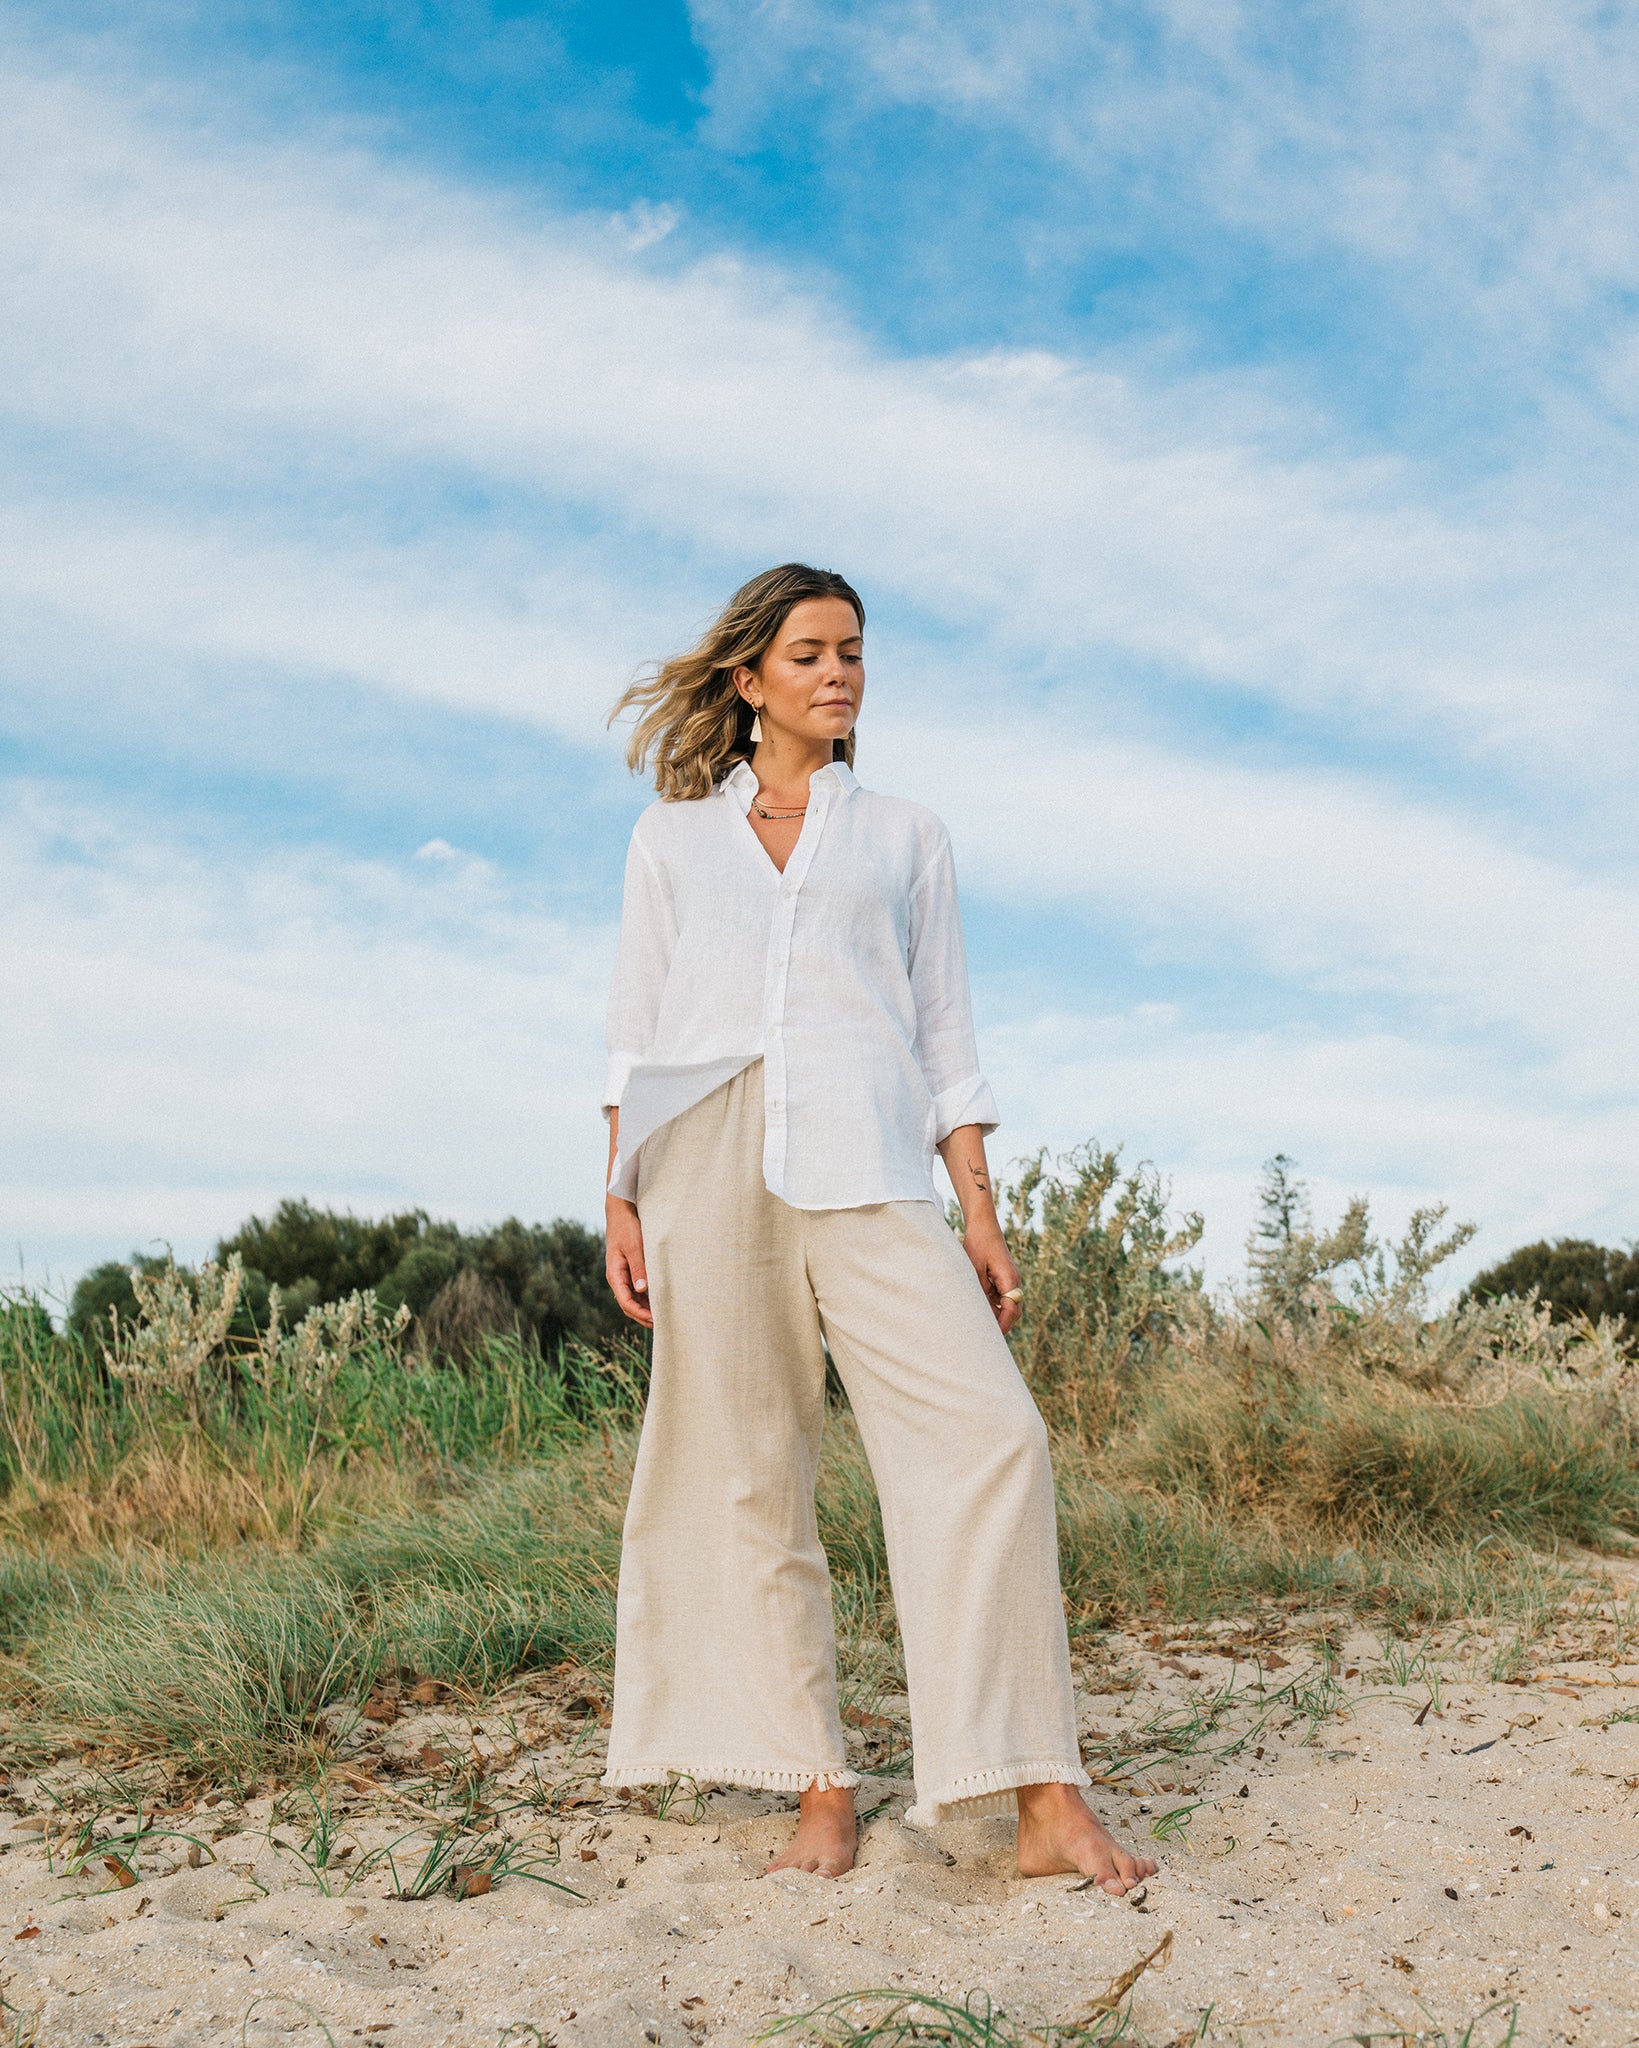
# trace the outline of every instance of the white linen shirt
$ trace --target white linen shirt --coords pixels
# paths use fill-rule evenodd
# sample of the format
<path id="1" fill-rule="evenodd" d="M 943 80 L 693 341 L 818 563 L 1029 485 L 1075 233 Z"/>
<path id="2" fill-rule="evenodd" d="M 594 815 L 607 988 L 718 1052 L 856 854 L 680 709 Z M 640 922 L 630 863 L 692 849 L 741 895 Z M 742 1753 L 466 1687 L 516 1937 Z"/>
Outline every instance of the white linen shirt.
<path id="1" fill-rule="evenodd" d="M 619 1145 L 609 1191 L 635 1200 L 639 1151 L 648 1136 L 761 1057 L 764 1063 L 765 1185 L 794 1208 L 830 1209 L 936 1198 L 931 1171 L 936 1145 L 962 1124 L 996 1128 L 995 1101 L 978 1067 L 954 869 L 948 835 L 934 814 L 911 802 L 866 790 L 840 761 L 814 772 L 801 833 L 782 874 L 757 838 L 747 815 L 758 781 L 743 761 L 703 800 L 656 801 L 637 820 L 628 856 L 622 921 L 610 1002 L 605 1110 L 620 1109 Z"/>

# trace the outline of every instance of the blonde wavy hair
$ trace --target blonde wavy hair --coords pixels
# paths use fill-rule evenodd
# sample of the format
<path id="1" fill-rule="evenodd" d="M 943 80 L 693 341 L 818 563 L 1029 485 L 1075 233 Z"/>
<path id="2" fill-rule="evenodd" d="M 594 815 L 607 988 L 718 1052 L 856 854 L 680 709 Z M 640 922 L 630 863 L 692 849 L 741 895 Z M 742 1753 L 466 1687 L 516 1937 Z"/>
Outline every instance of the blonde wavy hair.
<path id="1" fill-rule="evenodd" d="M 656 790 L 663 800 L 704 798 L 736 761 L 750 757 L 752 710 L 733 685 L 733 671 L 740 666 L 757 668 L 795 605 L 812 598 L 840 598 L 852 607 L 863 631 L 866 614 L 858 594 L 839 574 L 792 562 L 760 573 L 737 590 L 694 648 L 641 674 L 621 696 L 610 715 L 610 724 L 627 710 L 638 713 L 625 758 L 633 772 L 647 771 L 652 760 Z M 853 765 L 855 743 L 853 732 L 835 743 L 835 756 Z"/>

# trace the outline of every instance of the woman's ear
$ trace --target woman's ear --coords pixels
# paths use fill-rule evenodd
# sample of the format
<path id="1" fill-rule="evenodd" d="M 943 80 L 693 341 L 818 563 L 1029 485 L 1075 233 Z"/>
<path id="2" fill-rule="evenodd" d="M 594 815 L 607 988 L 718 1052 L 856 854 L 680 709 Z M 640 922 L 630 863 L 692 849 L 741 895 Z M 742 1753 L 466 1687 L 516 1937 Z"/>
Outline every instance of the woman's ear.
<path id="1" fill-rule="evenodd" d="M 750 691 L 756 680 L 754 672 L 744 664 L 735 667 L 731 673 L 731 681 L 738 694 L 747 702 L 751 701 Z"/>

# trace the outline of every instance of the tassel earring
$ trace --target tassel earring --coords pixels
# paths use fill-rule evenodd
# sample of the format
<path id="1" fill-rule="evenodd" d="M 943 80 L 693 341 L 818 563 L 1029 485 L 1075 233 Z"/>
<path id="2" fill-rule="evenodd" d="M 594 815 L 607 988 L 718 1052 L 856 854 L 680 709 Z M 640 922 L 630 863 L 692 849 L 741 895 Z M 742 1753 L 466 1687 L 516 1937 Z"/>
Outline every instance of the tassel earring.
<path id="1" fill-rule="evenodd" d="M 750 740 L 753 745 L 760 743 L 763 737 L 760 716 L 760 707 L 754 709 L 754 715 L 750 731 Z"/>

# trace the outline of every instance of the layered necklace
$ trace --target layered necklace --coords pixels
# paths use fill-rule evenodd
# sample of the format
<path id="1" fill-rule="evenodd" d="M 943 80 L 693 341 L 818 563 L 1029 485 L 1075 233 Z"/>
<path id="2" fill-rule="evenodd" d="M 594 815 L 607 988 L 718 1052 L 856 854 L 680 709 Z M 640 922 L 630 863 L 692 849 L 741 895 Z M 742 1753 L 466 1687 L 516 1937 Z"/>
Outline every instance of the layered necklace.
<path id="1" fill-rule="evenodd" d="M 765 807 L 759 797 L 753 797 L 752 806 L 758 816 L 767 821 L 781 821 L 804 817 L 807 805 L 793 810 L 772 810 Z"/>

